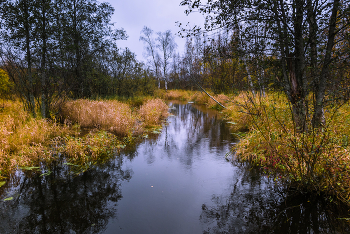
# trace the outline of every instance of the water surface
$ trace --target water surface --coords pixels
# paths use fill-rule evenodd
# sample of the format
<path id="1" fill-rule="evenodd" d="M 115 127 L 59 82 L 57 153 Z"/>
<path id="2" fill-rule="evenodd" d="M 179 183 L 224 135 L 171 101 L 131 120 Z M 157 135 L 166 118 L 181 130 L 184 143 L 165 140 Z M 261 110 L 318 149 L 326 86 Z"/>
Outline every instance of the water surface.
<path id="1" fill-rule="evenodd" d="M 311 197 L 291 191 L 287 192 L 257 170 L 245 165 L 238 165 L 230 159 L 231 148 L 237 141 L 229 131 L 225 122 L 220 119 L 217 112 L 208 110 L 200 106 L 170 103 L 173 116 L 168 117 L 168 123 L 164 126 L 161 134 L 153 135 L 106 163 L 76 176 L 61 162 L 50 165 L 51 174 L 47 176 L 33 173 L 17 173 L 8 185 L 0 188 L 1 200 L 13 196 L 13 200 L 0 202 L 0 233 L 170 233 L 348 233 L 349 229 L 346 221 L 337 218 L 345 217 L 347 212 L 329 206 L 316 197 Z"/>

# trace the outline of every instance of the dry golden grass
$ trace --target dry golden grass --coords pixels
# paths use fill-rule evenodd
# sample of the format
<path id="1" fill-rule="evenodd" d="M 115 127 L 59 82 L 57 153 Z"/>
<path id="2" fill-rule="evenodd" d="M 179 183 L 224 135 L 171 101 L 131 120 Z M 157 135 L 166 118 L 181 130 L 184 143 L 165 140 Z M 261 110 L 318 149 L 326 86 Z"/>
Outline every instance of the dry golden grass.
<path id="1" fill-rule="evenodd" d="M 73 122 L 78 123 L 81 127 L 85 127 L 93 129 L 102 129 L 107 131 L 93 131 L 89 134 L 83 137 L 74 137 L 71 135 L 76 135 L 76 125 L 70 126 L 62 125 L 43 119 L 34 119 L 23 109 L 23 105 L 18 101 L 4 101 L 4 107 L 0 113 L 0 177 L 6 175 L 18 167 L 27 167 L 38 166 L 40 162 L 46 161 L 55 160 L 58 152 L 64 153 L 68 162 L 77 163 L 84 165 L 91 165 L 104 156 L 109 156 L 115 153 L 114 149 L 118 149 L 120 142 L 116 136 L 129 136 L 125 139 L 132 139 L 132 135 L 141 134 L 144 130 L 144 126 L 148 126 L 160 124 L 162 119 L 167 116 L 168 108 L 166 104 L 160 99 L 156 99 L 150 100 L 146 98 L 141 108 L 132 110 L 129 104 L 122 103 L 118 101 L 99 101 L 79 100 L 66 102 L 62 106 L 61 116 L 67 122 Z"/>
<path id="2" fill-rule="evenodd" d="M 191 100 L 199 104 L 204 104 L 208 103 L 209 99 L 210 99 L 209 96 L 202 92 L 196 92 L 192 95 Z"/>
<path id="3" fill-rule="evenodd" d="M 63 118 L 79 124 L 81 127 L 96 128 L 100 128 L 111 132 L 117 135 L 126 136 L 131 133 L 136 123 L 136 117 L 132 113 L 131 109 L 128 104 L 122 103 L 118 101 L 101 101 L 79 100 L 74 101 L 70 101 L 65 103 L 62 108 L 61 114 Z"/>
<path id="4" fill-rule="evenodd" d="M 120 136 L 127 136 L 133 134 L 138 134 L 142 133 L 144 124 L 146 126 L 156 125 L 160 124 L 162 119 L 167 117 L 168 113 L 168 106 L 160 99 L 146 99 L 145 103 L 140 108 L 138 111 L 131 109 L 129 105 L 118 101 L 99 101 L 79 100 L 66 102 L 62 108 L 61 114 L 64 119 L 77 123 L 82 127 L 95 128 L 99 128 L 110 132 Z"/>
<path id="5" fill-rule="evenodd" d="M 193 91 L 177 90 L 170 90 L 166 92 L 164 96 L 164 99 L 171 100 L 180 100 L 187 101 L 192 100 L 192 97 L 194 93 Z"/>
<path id="6" fill-rule="evenodd" d="M 30 167 L 40 165 L 40 162 L 46 161 L 55 160 L 58 152 L 64 153 L 68 162 L 76 163 L 84 165 L 91 165 L 105 156 L 114 155 L 116 149 L 120 146 L 120 142 L 116 136 L 129 136 L 124 139 L 132 139 L 132 135 L 141 134 L 144 130 L 144 126 L 152 126 L 160 124 L 162 119 L 167 117 L 168 107 L 162 100 L 147 98 L 136 103 L 145 103 L 137 110 L 137 105 L 131 109 L 129 104 L 122 103 L 118 101 L 98 101 L 80 100 L 65 102 L 62 106 L 61 116 L 67 122 L 73 122 L 78 123 L 81 127 L 85 127 L 93 129 L 102 129 L 107 131 L 93 131 L 89 134 L 83 137 L 74 137 L 71 135 L 76 135 L 76 126 L 61 125 L 44 119 L 33 119 L 24 109 L 22 104 L 18 101 L 4 101 L 4 107 L 0 111 L 0 177 L 8 174 L 15 169 L 19 167 Z"/>
<path id="7" fill-rule="evenodd" d="M 146 126 L 160 125 L 162 119 L 166 118 L 168 115 L 168 106 L 160 99 L 154 99 L 147 101 L 145 104 L 140 107 L 139 114 L 142 120 Z"/>
<path id="8" fill-rule="evenodd" d="M 43 160 L 47 160 L 51 158 L 51 154 L 46 149 L 46 147 L 49 143 L 50 139 L 56 136 L 61 136 L 67 134 L 69 131 L 66 126 L 60 126 L 52 122 L 40 119 L 34 119 L 23 109 L 23 105 L 18 101 L 5 101 L 4 109 L 0 113 L 0 174 L 3 175 L 15 168 L 17 166 L 30 166 L 37 164 Z"/>
<path id="9" fill-rule="evenodd" d="M 224 106 L 226 106 L 229 101 L 229 97 L 223 94 L 221 94 L 213 96 L 214 99 Z M 209 108 L 218 108 L 219 106 L 213 99 L 209 98 L 206 104 Z"/>
<path id="10" fill-rule="evenodd" d="M 176 90 L 160 90 L 158 91 L 157 92 L 157 96 L 167 100 L 174 100 L 189 101 L 193 101 L 197 103 L 198 104 L 204 104 L 206 105 L 210 108 L 214 108 L 215 109 L 219 108 L 219 105 L 205 93 L 200 91 Z M 212 97 L 223 105 L 226 106 L 230 99 L 229 97 L 223 94 L 215 95 L 211 92 L 208 92 Z"/>
<path id="11" fill-rule="evenodd" d="M 259 166 L 266 172 L 275 176 L 288 183 L 292 183 L 294 187 L 313 192 L 329 195 L 336 197 L 343 202 L 350 204 L 350 158 L 349 154 L 350 150 L 350 142 L 349 138 L 350 130 L 350 106 L 347 104 L 338 109 L 334 107 L 325 109 L 326 121 L 324 128 L 320 129 L 312 129 L 311 120 L 307 120 L 309 131 L 302 133 L 298 133 L 294 128 L 291 111 L 286 97 L 278 93 L 271 93 L 261 99 L 250 97 L 242 92 L 239 96 L 235 97 L 235 104 L 227 108 L 224 112 L 229 120 L 236 123 L 233 130 L 238 130 L 243 126 L 249 128 L 249 132 L 243 137 L 235 149 L 237 158 L 243 161 L 248 161 Z"/>

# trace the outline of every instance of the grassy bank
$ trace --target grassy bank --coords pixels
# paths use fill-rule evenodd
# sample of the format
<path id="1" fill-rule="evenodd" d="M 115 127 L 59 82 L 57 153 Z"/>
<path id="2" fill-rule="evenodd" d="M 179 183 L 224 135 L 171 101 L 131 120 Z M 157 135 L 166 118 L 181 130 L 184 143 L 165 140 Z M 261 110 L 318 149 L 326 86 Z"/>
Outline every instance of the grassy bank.
<path id="1" fill-rule="evenodd" d="M 68 165 L 75 165 L 84 170 L 90 166 L 115 154 L 121 148 L 130 143 L 137 137 L 148 132 L 155 128 L 159 127 L 163 119 L 167 117 L 168 109 L 167 105 L 160 99 L 145 99 L 143 104 L 138 108 L 131 105 L 117 101 L 99 101 L 81 100 L 69 101 L 63 104 L 61 108 L 59 118 L 63 124 L 42 119 L 35 119 L 28 114 L 23 108 L 22 104 L 18 101 L 4 101 L 4 108 L 1 109 L 0 116 L 0 176 L 3 177 L 7 176 L 13 171 L 18 168 L 29 170 L 39 170 L 42 164 L 63 157 Z M 87 129 L 90 133 L 80 136 L 81 128 Z"/>
<path id="2" fill-rule="evenodd" d="M 221 107 L 212 99 L 206 94 L 205 93 L 200 91 L 178 90 L 171 90 L 167 91 L 163 90 L 159 90 L 154 94 L 157 96 L 163 99 L 168 100 L 172 100 L 189 101 L 193 102 L 197 104 L 203 104 L 213 109 L 221 109 Z M 215 95 L 214 93 L 210 92 L 208 93 L 216 100 L 225 106 L 229 105 L 230 99 L 234 96 L 229 96 L 222 94 Z"/>
<path id="3" fill-rule="evenodd" d="M 244 92 L 232 99 L 234 104 L 228 106 L 223 112 L 232 125 L 233 131 L 240 131 L 243 129 L 249 129 L 235 149 L 236 153 L 236 158 L 242 161 L 249 161 L 254 165 L 258 166 L 268 174 L 292 187 L 302 191 L 320 194 L 332 200 L 336 198 L 350 205 L 350 157 L 349 153 L 350 147 L 348 137 L 350 133 L 350 106 L 347 104 L 339 108 L 334 107 L 325 110 L 326 123 L 324 129 L 313 129 L 309 125 L 309 131 L 305 133 L 296 133 L 292 119 L 292 115 L 286 97 L 282 94 L 272 93 L 261 99 L 255 99 L 249 98 Z M 311 124 L 311 119 L 307 121 Z"/>
<path id="4" fill-rule="evenodd" d="M 325 116 L 326 122 L 323 129 L 311 129 L 311 119 L 307 120 L 309 124 L 309 131 L 305 133 L 298 133 L 295 129 L 292 119 L 291 108 L 284 94 L 280 93 L 270 93 L 263 97 L 254 97 L 250 94 L 242 92 L 236 96 L 216 95 L 211 95 L 227 107 L 220 111 L 229 124 L 233 133 L 242 140 L 234 148 L 236 159 L 243 162 L 249 162 L 277 180 L 297 190 L 321 195 L 330 200 L 337 199 L 350 205 L 350 104 L 325 109 Z M 204 104 L 211 108 L 219 108 L 216 103 L 203 93 L 190 91 L 172 90 L 158 93 L 162 98 L 170 100 L 174 99 L 195 102 L 199 104 Z"/>

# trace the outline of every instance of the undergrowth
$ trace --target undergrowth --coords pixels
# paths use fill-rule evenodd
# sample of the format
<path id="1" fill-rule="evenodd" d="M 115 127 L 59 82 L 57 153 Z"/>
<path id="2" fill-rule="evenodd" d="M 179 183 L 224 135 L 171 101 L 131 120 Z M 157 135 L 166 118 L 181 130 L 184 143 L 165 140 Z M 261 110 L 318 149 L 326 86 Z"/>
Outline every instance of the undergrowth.
<path id="1" fill-rule="evenodd" d="M 348 139 L 350 132 L 350 106 L 334 107 L 326 109 L 326 122 L 323 128 L 319 129 L 312 129 L 311 120 L 308 120 L 308 131 L 303 133 L 299 133 L 295 130 L 289 105 L 285 96 L 277 93 L 271 93 L 264 97 L 255 99 L 244 93 L 242 93 L 233 99 L 234 104 L 223 110 L 234 131 L 239 131 L 243 129 L 249 129 L 249 131 L 235 147 L 235 156 L 238 160 L 251 162 L 254 165 L 259 166 L 262 170 L 288 185 L 304 191 L 335 197 L 343 202 L 350 204 L 350 157 L 349 153 L 350 147 Z"/>
<path id="2" fill-rule="evenodd" d="M 61 108 L 60 117 L 63 123 L 58 123 L 54 120 L 50 120 L 33 118 L 28 112 L 24 111 L 23 105 L 18 101 L 3 101 L 5 107 L 0 110 L 0 179 L 5 177 L 18 168 L 21 168 L 29 170 L 40 167 L 42 162 L 49 162 L 53 160 L 57 160 L 62 157 L 69 164 L 84 171 L 90 166 L 100 162 L 109 157 L 114 155 L 119 150 L 132 142 L 134 138 L 147 133 L 147 127 L 158 127 L 162 124 L 162 120 L 167 117 L 168 107 L 161 99 L 145 99 L 139 108 L 135 106 L 117 101 L 101 101 L 79 100 L 65 102 Z M 90 132 L 86 135 L 80 136 L 80 127 L 88 128 Z"/>

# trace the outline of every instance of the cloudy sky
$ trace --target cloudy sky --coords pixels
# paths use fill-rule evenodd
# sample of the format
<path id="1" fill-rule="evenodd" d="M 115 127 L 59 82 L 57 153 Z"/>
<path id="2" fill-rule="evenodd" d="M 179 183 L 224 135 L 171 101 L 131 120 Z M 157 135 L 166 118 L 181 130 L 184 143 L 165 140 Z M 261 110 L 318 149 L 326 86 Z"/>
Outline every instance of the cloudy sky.
<path id="1" fill-rule="evenodd" d="M 100 0 L 100 2 L 107 1 L 116 9 L 112 20 L 117 28 L 123 27 L 126 31 L 129 37 L 126 41 L 118 41 L 117 43 L 120 48 L 128 47 L 132 52 L 136 53 L 138 61 L 139 60 L 145 61 L 144 55 L 144 45 L 142 41 L 139 41 L 140 33 L 144 26 L 151 28 L 155 32 L 170 30 L 175 34 L 179 31 L 179 27 L 174 22 L 178 21 L 185 25 L 189 21 L 191 26 L 197 25 L 201 25 L 204 23 L 204 19 L 202 15 L 198 13 L 193 13 L 188 16 L 183 12 L 187 9 L 187 6 L 180 6 L 181 0 Z M 183 39 L 177 36 L 176 39 L 178 46 L 177 50 L 182 54 L 184 50 L 185 39 Z"/>

